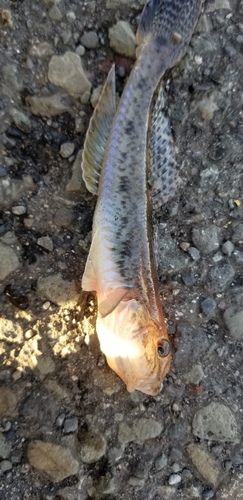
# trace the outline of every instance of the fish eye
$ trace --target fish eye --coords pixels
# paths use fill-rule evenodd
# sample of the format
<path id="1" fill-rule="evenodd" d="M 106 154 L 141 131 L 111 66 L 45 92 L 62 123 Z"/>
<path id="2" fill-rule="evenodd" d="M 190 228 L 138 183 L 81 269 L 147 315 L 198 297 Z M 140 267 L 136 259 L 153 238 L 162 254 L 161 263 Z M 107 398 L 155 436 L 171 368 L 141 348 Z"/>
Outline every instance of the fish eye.
<path id="1" fill-rule="evenodd" d="M 168 356 L 168 355 L 170 351 L 170 344 L 167 340 L 161 339 L 158 343 L 157 348 L 157 352 L 159 356 L 160 357 L 164 357 Z"/>

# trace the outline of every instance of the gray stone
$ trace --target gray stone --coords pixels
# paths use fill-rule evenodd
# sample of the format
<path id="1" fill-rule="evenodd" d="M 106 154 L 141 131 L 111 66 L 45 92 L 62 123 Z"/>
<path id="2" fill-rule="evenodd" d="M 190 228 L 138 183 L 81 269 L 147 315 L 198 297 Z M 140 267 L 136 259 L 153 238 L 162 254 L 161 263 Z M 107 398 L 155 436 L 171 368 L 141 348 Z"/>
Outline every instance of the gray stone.
<path id="1" fill-rule="evenodd" d="M 110 45 L 112 49 L 118 53 L 135 59 L 136 55 L 136 51 L 135 50 L 136 46 L 136 42 L 134 33 L 129 23 L 125 21 L 118 21 L 115 26 L 109 29 L 109 35 Z"/>
<path id="2" fill-rule="evenodd" d="M 218 167 L 214 165 L 211 166 L 204 169 L 200 172 L 200 187 L 205 191 L 211 190 L 212 188 L 215 184 L 218 179 L 220 173 Z"/>
<path id="3" fill-rule="evenodd" d="M 22 344 L 24 340 L 24 337 L 22 328 L 19 323 L 19 322 L 12 320 L 14 321 L 1 317 L 0 318 L 0 341 L 3 342 L 10 344 L 12 343 L 15 344 Z"/>
<path id="4" fill-rule="evenodd" d="M 78 45 L 76 48 L 75 52 L 81 57 L 84 56 L 85 52 L 85 48 L 81 45 Z"/>
<path id="5" fill-rule="evenodd" d="M 7 388 L 3 387 L 0 387 L 0 416 L 10 416 L 15 414 L 15 412 L 17 404 L 17 399 L 15 393 L 11 390 Z"/>
<path id="6" fill-rule="evenodd" d="M 10 471 L 12 468 L 12 462 L 8 460 L 2 460 L 0 463 L 0 476 L 2 472 L 3 473 Z"/>
<path id="7" fill-rule="evenodd" d="M 90 100 L 92 106 L 95 108 L 99 100 L 103 87 L 102 85 L 100 86 L 99 86 L 94 89 L 93 89 Z"/>
<path id="8" fill-rule="evenodd" d="M 87 191 L 82 176 L 81 166 L 82 156 L 82 150 L 80 150 L 77 155 L 74 163 L 72 167 L 72 175 L 70 180 L 67 185 L 66 190 L 67 192 L 78 191 L 85 192 Z"/>
<path id="9" fill-rule="evenodd" d="M 219 263 L 212 267 L 210 271 L 210 275 L 212 282 L 212 288 L 214 292 L 221 292 L 225 290 L 226 287 L 230 285 L 235 275 L 235 271 L 233 267 L 228 260 L 224 259 L 222 259 Z"/>
<path id="10" fill-rule="evenodd" d="M 214 494 L 214 491 L 211 489 L 206 489 L 208 490 L 204 490 L 202 493 L 202 496 L 203 500 L 211 500 L 209 499 L 213 498 Z"/>
<path id="11" fill-rule="evenodd" d="M 232 9 L 229 0 L 214 0 L 214 2 L 210 3 L 207 7 L 207 12 L 213 12 L 216 10 L 224 9 L 229 10 L 231 11 Z"/>
<path id="12" fill-rule="evenodd" d="M 180 483 L 181 481 L 181 476 L 182 475 L 174 473 L 176 474 L 171 474 L 168 481 L 170 486 L 172 486 Z"/>
<path id="13" fill-rule="evenodd" d="M 2 68 L 3 79 L 4 83 L 2 87 L 2 92 L 3 94 L 8 96 L 11 98 L 15 96 L 16 95 L 16 91 L 18 92 L 22 90 L 23 86 L 23 84 L 20 78 L 20 75 L 18 71 L 18 66 L 15 64 L 10 63 L 5 65 Z"/>
<path id="14" fill-rule="evenodd" d="M 49 11 L 49 16 L 52 20 L 56 21 L 60 21 L 62 19 L 63 15 L 60 10 L 57 6 L 58 5 L 53 5 Z"/>
<path id="15" fill-rule="evenodd" d="M 69 158 L 73 153 L 75 148 L 75 144 L 71 142 L 66 142 L 62 144 L 60 149 L 60 153 L 63 158 Z"/>
<path id="16" fill-rule="evenodd" d="M 62 414 L 59 414 L 55 422 L 56 426 L 59 428 L 63 426 L 64 421 L 66 417 L 65 413 L 60 413 Z"/>
<path id="17" fill-rule="evenodd" d="M 28 444 L 27 455 L 28 460 L 31 466 L 46 474 L 52 481 L 57 482 L 61 481 L 70 476 L 76 475 L 79 469 L 79 465 L 78 460 L 74 459 L 69 449 L 62 446 L 36 440 Z"/>
<path id="18" fill-rule="evenodd" d="M 7 245 L 16 245 L 18 244 L 18 240 L 14 232 L 10 231 L 6 232 L 1 238 L 1 242 L 5 243 Z"/>
<path id="19" fill-rule="evenodd" d="M 193 243 L 202 254 L 206 255 L 218 249 L 220 244 L 221 230 L 218 226 L 212 225 L 213 226 L 194 228 L 192 230 L 192 239 Z"/>
<path id="20" fill-rule="evenodd" d="M 168 463 L 168 459 L 166 455 L 164 454 L 163 454 L 158 457 L 157 458 L 155 461 L 155 466 L 158 471 L 164 469 L 162 468 L 166 467 L 167 463 Z"/>
<path id="21" fill-rule="evenodd" d="M 55 364 L 53 360 L 50 356 L 43 355 L 38 357 L 38 363 L 37 367 L 39 372 L 43 377 L 55 371 Z"/>
<path id="22" fill-rule="evenodd" d="M 68 434 L 77 431 L 78 427 L 78 418 L 76 417 L 69 417 L 71 418 L 66 418 L 64 424 L 64 433 Z"/>
<path id="23" fill-rule="evenodd" d="M 0 280 L 4 280 L 7 276 L 18 268 L 20 264 L 19 260 L 17 256 L 12 248 L 0 242 Z"/>
<path id="24" fill-rule="evenodd" d="M 9 457 L 11 452 L 11 444 L 6 438 L 2 432 L 0 432 L 0 459 L 5 459 Z"/>
<path id="25" fill-rule="evenodd" d="M 225 255 L 230 256 L 231 256 L 232 253 L 234 249 L 234 246 L 232 242 L 228 240 L 222 245 L 222 251 Z"/>
<path id="26" fill-rule="evenodd" d="M 11 115 L 16 126 L 21 130 L 26 133 L 30 132 L 30 131 L 32 127 L 31 122 L 28 116 L 24 113 L 16 109 L 12 109 L 11 111 Z"/>
<path id="27" fill-rule="evenodd" d="M 23 215 L 25 214 L 27 210 L 26 211 L 26 206 L 22 205 L 20 205 L 12 207 L 12 213 L 15 215 L 19 215 L 17 216 Z"/>
<path id="28" fill-rule="evenodd" d="M 0 166 L 0 178 L 3 177 L 7 176 L 7 171 L 4 167 Z"/>
<path id="29" fill-rule="evenodd" d="M 16 464 L 16 465 L 21 463 L 23 455 L 22 451 L 17 449 L 15 449 L 11 455 L 11 460 L 12 464 Z"/>
<path id="30" fill-rule="evenodd" d="M 191 444 L 187 447 L 187 451 L 192 462 L 200 474 L 206 481 L 214 486 L 216 485 L 219 479 L 221 471 L 214 459 L 210 455 L 207 451 L 202 448 L 202 446 L 195 444 Z"/>
<path id="31" fill-rule="evenodd" d="M 53 47 L 47 42 L 40 42 L 42 43 L 35 44 L 32 46 L 29 52 L 30 55 L 35 57 L 42 58 L 51 57 L 49 56 L 53 55 L 54 51 Z"/>
<path id="32" fill-rule="evenodd" d="M 82 36 L 80 40 L 82 45 L 86 48 L 89 49 L 94 49 L 98 47 L 99 45 L 99 39 L 96 32 L 92 31 L 88 31 L 90 32 L 85 32 Z"/>
<path id="33" fill-rule="evenodd" d="M 243 223 L 238 223 L 234 225 L 234 231 L 232 237 L 232 242 L 235 243 L 239 243 L 243 242 Z"/>
<path id="34" fill-rule="evenodd" d="M 235 418 L 233 414 L 229 408 L 223 404 L 218 402 L 211 402 L 210 404 L 199 410 L 195 413 L 193 420 L 192 428 L 193 434 L 201 439 L 212 440 L 223 442 L 231 441 L 233 442 L 238 441 L 238 429 L 237 424 Z"/>
<path id="35" fill-rule="evenodd" d="M 91 429 L 87 431 L 82 430 L 79 434 L 79 439 L 81 448 L 80 453 L 81 459 L 86 463 L 93 463 L 98 461 L 106 452 L 107 445 L 106 441 L 102 435 L 95 429 Z"/>
<path id="36" fill-rule="evenodd" d="M 208 317 L 212 315 L 215 310 L 217 306 L 217 305 L 216 301 L 212 298 L 210 297 L 208 297 L 202 301 L 201 305 L 201 309 L 204 314 Z"/>
<path id="37" fill-rule="evenodd" d="M 79 294 L 76 290 L 75 282 L 70 282 L 63 280 L 61 274 L 57 273 L 46 277 L 39 277 L 37 284 L 37 294 L 44 300 L 49 300 L 54 303 L 65 307 L 70 308 L 74 307 L 77 303 L 79 299 Z"/>
<path id="38" fill-rule="evenodd" d="M 90 91 L 85 91 L 83 95 L 81 96 L 81 100 L 80 98 L 82 104 L 87 104 L 89 102 L 90 98 Z"/>
<path id="39" fill-rule="evenodd" d="M 189 255 L 191 256 L 193 260 L 198 261 L 200 258 L 200 253 L 198 249 L 194 247 L 189 247 L 188 250 Z"/>
<path id="40" fill-rule="evenodd" d="M 141 489 L 142 488 L 143 488 L 145 483 L 145 479 L 146 478 L 142 479 L 132 476 L 133 477 L 130 477 L 128 481 L 129 485 L 134 486 Z"/>
<path id="41" fill-rule="evenodd" d="M 204 373 L 201 364 L 197 363 L 198 364 L 194 364 L 191 369 L 186 375 L 186 379 L 187 383 L 194 384 L 192 385 L 197 385 L 201 382 L 204 377 Z"/>
<path id="42" fill-rule="evenodd" d="M 188 275 L 183 275 L 182 278 L 185 285 L 189 287 L 189 286 L 193 286 L 196 282 L 196 278 L 194 276 Z"/>
<path id="43" fill-rule="evenodd" d="M 138 443 L 142 443 L 148 439 L 152 439 L 160 435 L 163 430 L 163 426 L 162 422 L 159 422 L 154 419 L 141 418 L 141 419 L 135 421 L 130 425 L 122 421 L 119 426 L 118 437 L 119 442 L 123 444 L 129 443 L 129 442 L 133 441 Z"/>
<path id="44" fill-rule="evenodd" d="M 69 106 L 65 105 L 62 101 L 61 95 L 58 93 L 54 94 L 54 95 L 38 97 L 39 96 L 26 96 L 26 103 L 30 106 L 31 112 L 35 115 L 46 117 L 51 117 L 69 111 Z"/>
<path id="45" fill-rule="evenodd" d="M 48 236 L 45 236 L 38 238 L 37 243 L 38 245 L 47 250 L 50 252 L 53 251 L 53 243 L 50 237 Z"/>
<path id="46" fill-rule="evenodd" d="M 223 256 L 221 252 L 220 251 L 216 252 L 216 255 L 215 253 L 212 259 L 214 263 L 216 263 L 220 261 L 221 259 L 222 261 Z"/>
<path id="47" fill-rule="evenodd" d="M 85 74 L 82 66 L 80 57 L 76 53 L 68 51 L 62 56 L 53 56 L 50 61 L 49 65 L 48 76 L 50 82 L 66 90 L 68 94 L 76 97 L 80 96 L 91 89 L 91 84 L 87 78 Z"/>
<path id="48" fill-rule="evenodd" d="M 76 15 L 74 11 L 68 11 L 66 14 L 66 19 L 71 23 L 75 21 L 76 19 Z"/>
<path id="49" fill-rule="evenodd" d="M 72 33 L 69 29 L 65 29 L 67 30 L 63 30 L 60 34 L 60 37 L 64 45 L 67 45 L 71 39 L 72 35 Z"/>
<path id="50" fill-rule="evenodd" d="M 231 306 L 225 310 L 223 317 L 229 331 L 231 337 L 236 340 L 242 340 L 243 338 L 243 310 L 238 310 L 237 306 Z"/>

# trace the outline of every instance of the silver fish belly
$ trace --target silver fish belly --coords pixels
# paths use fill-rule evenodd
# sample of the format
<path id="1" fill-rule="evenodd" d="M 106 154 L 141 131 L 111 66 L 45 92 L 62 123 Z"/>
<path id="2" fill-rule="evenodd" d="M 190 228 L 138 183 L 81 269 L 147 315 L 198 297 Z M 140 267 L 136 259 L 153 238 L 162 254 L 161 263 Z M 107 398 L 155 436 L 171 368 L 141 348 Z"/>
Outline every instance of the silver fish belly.
<path id="1" fill-rule="evenodd" d="M 162 380 L 169 370 L 171 356 L 157 283 L 152 230 L 152 207 L 159 207 L 173 195 L 177 182 L 172 140 L 168 120 L 163 109 L 163 91 L 160 81 L 165 70 L 173 65 L 183 54 L 191 36 L 200 9 L 200 0 L 153 0 L 145 6 L 137 34 L 139 55 L 124 90 L 117 110 L 115 110 L 115 74 L 112 68 L 91 122 L 85 141 L 82 168 L 86 186 L 98 196 L 94 217 L 92 242 L 82 282 L 83 290 L 96 290 L 98 302 L 97 331 L 103 351 L 109 364 L 124 381 L 130 391 L 137 389 L 154 396 L 159 392 Z"/>

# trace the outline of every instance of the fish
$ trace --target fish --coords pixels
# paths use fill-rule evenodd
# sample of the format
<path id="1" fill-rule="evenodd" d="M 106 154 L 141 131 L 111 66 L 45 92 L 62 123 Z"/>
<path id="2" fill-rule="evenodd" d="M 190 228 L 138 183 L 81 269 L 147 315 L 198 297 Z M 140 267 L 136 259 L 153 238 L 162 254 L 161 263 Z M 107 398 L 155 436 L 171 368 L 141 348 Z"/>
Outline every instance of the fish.
<path id="1" fill-rule="evenodd" d="M 162 78 L 166 70 L 176 64 L 185 54 L 200 12 L 201 0 L 149 0 L 144 8 L 136 35 L 137 49 L 137 58 L 126 84 L 118 105 L 116 104 L 115 73 L 114 65 L 110 70 L 98 103 L 91 118 L 84 144 L 81 167 L 84 181 L 88 190 L 98 197 L 93 220 L 91 244 L 82 280 L 82 290 L 96 292 L 98 307 L 96 328 L 101 350 L 105 355 L 108 364 L 124 382 L 129 392 L 137 390 L 155 397 L 160 391 L 165 377 L 170 370 L 171 358 L 171 349 L 160 298 L 157 275 L 155 232 L 152 214 L 174 195 L 178 182 L 178 177 L 171 131 L 165 104 Z"/>

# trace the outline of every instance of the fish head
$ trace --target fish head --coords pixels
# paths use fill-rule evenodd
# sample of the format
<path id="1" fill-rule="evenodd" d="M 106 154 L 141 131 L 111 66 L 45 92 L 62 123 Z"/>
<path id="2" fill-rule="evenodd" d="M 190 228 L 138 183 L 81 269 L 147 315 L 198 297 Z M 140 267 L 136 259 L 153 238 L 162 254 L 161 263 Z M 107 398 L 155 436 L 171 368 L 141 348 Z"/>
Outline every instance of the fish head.
<path id="1" fill-rule="evenodd" d="M 151 317 L 145 305 L 134 299 L 122 301 L 118 305 L 111 313 L 104 317 L 98 315 L 97 322 L 97 332 L 99 339 L 102 352 L 105 354 L 108 364 L 120 377 L 126 385 L 129 392 L 137 390 L 149 395 L 156 396 L 159 392 L 161 388 L 163 380 L 170 368 L 171 358 L 169 341 L 164 322 L 160 324 L 151 319 Z"/>

